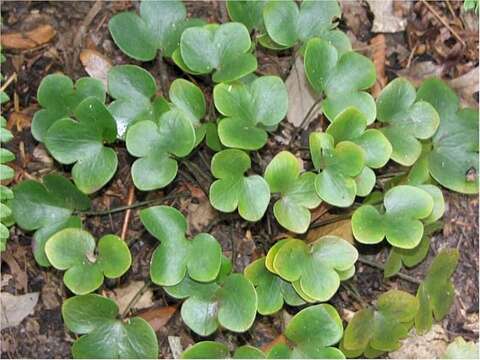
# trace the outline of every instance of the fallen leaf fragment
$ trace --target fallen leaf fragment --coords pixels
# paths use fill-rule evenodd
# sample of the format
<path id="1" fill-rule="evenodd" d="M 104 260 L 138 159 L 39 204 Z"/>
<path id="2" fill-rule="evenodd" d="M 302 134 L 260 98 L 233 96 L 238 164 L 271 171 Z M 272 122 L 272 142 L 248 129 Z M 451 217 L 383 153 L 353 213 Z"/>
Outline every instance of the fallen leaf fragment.
<path id="1" fill-rule="evenodd" d="M 22 295 L 16 296 L 6 292 L 2 292 L 0 295 L 1 311 L 1 328 L 3 329 L 17 326 L 22 322 L 24 318 L 33 313 L 35 305 L 37 304 L 39 297 L 39 292 L 29 293 Z"/>
<path id="2" fill-rule="evenodd" d="M 408 2 L 399 2 L 391 0 L 367 0 L 368 3 L 371 10 L 374 15 L 374 20 L 372 28 L 372 31 L 376 33 L 393 33 L 403 31 L 405 30 L 407 23 L 406 15 L 411 7 L 412 3 Z"/>
<path id="3" fill-rule="evenodd" d="M 143 288 L 145 284 L 143 281 L 132 281 L 125 287 L 120 287 L 115 289 L 111 291 L 107 291 L 106 294 L 109 297 L 115 300 L 119 308 L 119 312 L 123 313 L 128 305 L 136 295 Z M 154 305 L 152 299 L 153 293 L 150 288 L 143 292 L 143 293 L 139 300 L 135 303 L 132 309 L 136 309 L 138 310 L 148 308 Z"/>
<path id="4" fill-rule="evenodd" d="M 353 244 L 353 237 L 351 225 L 351 219 L 345 219 L 347 220 L 342 220 L 329 224 L 316 228 L 311 229 L 307 234 L 306 239 L 308 241 L 314 241 L 322 236 L 331 235 L 338 236 Z"/>
<path id="5" fill-rule="evenodd" d="M 474 93 L 479 92 L 479 67 L 477 66 L 466 73 L 456 78 L 449 81 L 449 85 L 455 90 L 460 97 L 461 102 L 463 106 L 477 107 L 478 105 L 477 101 L 474 98 Z"/>
<path id="6" fill-rule="evenodd" d="M 95 50 L 89 49 L 85 49 L 80 52 L 79 58 L 81 62 L 84 67 L 86 72 L 92 77 L 101 80 L 105 87 L 107 86 L 107 72 L 111 69 L 112 65 L 111 61 L 106 56 Z"/>
<path id="7" fill-rule="evenodd" d="M 402 342 L 402 346 L 396 351 L 388 353 L 388 358 L 399 359 L 437 359 L 442 358 L 448 343 L 448 338 L 446 332 L 441 326 L 436 323 L 428 333 L 422 336 L 416 335 L 415 330 L 412 330 L 407 338 Z"/>
<path id="8" fill-rule="evenodd" d="M 42 25 L 32 30 L 25 32 L 18 32 L 6 34 L 2 34 L 1 41 L 2 46 L 6 48 L 26 50 L 24 49 L 31 49 L 43 44 L 48 43 L 56 34 L 55 29 L 50 25 Z"/>
<path id="9" fill-rule="evenodd" d="M 156 307 L 143 311 L 137 315 L 147 321 L 151 325 L 155 332 L 159 331 L 163 327 L 165 326 L 176 311 L 176 306 L 168 306 L 164 307 Z"/>

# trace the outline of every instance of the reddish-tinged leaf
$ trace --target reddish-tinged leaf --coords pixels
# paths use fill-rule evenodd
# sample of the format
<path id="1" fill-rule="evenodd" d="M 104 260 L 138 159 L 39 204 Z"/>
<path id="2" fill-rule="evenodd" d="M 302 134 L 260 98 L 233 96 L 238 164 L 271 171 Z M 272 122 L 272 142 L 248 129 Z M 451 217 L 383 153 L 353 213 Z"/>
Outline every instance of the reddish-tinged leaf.
<path id="1" fill-rule="evenodd" d="M 155 307 L 142 312 L 137 315 L 145 320 L 151 325 L 155 332 L 159 331 L 162 327 L 166 325 L 175 312 L 176 310 L 176 306 L 168 306 L 164 307 Z"/>
<path id="2" fill-rule="evenodd" d="M 50 25 L 41 25 L 35 29 L 25 32 L 18 32 L 7 34 L 3 34 L 1 39 L 1 43 L 5 48 L 22 49 L 30 49 L 46 43 L 50 41 L 56 34 L 55 29 Z"/>

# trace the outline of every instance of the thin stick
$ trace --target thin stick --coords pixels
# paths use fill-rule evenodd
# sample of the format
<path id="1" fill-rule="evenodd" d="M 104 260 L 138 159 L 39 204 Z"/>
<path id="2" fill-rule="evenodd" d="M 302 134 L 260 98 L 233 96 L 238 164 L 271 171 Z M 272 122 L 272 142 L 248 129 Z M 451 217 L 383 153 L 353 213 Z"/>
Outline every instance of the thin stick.
<path id="1" fill-rule="evenodd" d="M 143 201 L 134 203 L 130 205 L 121 206 L 116 208 L 105 210 L 99 211 L 95 211 L 77 212 L 77 215 L 90 216 L 103 216 L 108 215 L 114 213 L 121 212 L 130 209 L 132 209 L 149 205 L 162 202 L 167 200 L 174 199 L 181 197 L 187 196 L 190 194 L 186 192 L 171 194 L 160 198 Z"/>
<path id="2" fill-rule="evenodd" d="M 390 178 L 403 175 L 405 175 L 408 173 L 405 171 L 399 171 L 397 172 L 387 173 L 385 174 L 377 175 L 377 179 L 383 179 Z"/>
<path id="3" fill-rule="evenodd" d="M 151 284 L 151 281 L 149 280 L 145 282 L 145 283 L 142 287 L 142 288 L 137 291 L 137 292 L 128 304 L 127 306 L 121 315 L 121 317 L 122 319 L 126 317 L 132 307 L 139 301 L 141 297 Z"/>
<path id="4" fill-rule="evenodd" d="M 299 134 L 303 129 L 308 119 L 311 115 L 317 106 L 323 99 L 321 96 L 320 98 L 315 101 L 311 106 L 304 117 L 299 125 L 294 131 L 291 138 L 290 147 L 295 143 L 295 141 Z"/>
<path id="5" fill-rule="evenodd" d="M 17 76 L 17 74 L 15 73 L 13 74 L 12 74 L 0 88 L 0 91 L 4 91 L 10 84 L 12 81 L 16 80 Z"/>
<path id="6" fill-rule="evenodd" d="M 319 221 L 312 224 L 311 223 L 310 229 L 319 227 L 327 225 L 338 222 L 339 221 L 348 219 L 352 216 L 352 212 L 348 212 L 350 213 L 343 214 L 327 219 L 323 221 Z"/>
<path id="7" fill-rule="evenodd" d="M 365 258 L 361 256 L 358 259 L 359 262 L 378 269 L 383 270 L 384 270 L 384 266 L 371 260 Z M 421 283 L 422 282 L 410 276 L 400 272 L 398 272 L 395 276 L 420 286 Z"/>
<path id="8" fill-rule="evenodd" d="M 367 307 L 368 305 L 366 302 L 360 295 L 356 290 L 347 283 L 344 282 L 340 284 L 344 289 L 358 301 L 363 307 Z"/>
<path id="9" fill-rule="evenodd" d="M 122 228 L 121 235 L 121 239 L 125 241 L 125 238 L 128 230 L 129 220 L 130 222 L 131 213 L 132 209 L 131 208 L 126 211 Z M 132 185 L 129 190 L 127 202 L 127 205 L 130 206 L 132 205 L 134 197 L 134 186 Z"/>
<path id="10" fill-rule="evenodd" d="M 420 0 L 434 16 L 443 24 L 458 41 L 464 46 L 466 46 L 465 42 L 459 35 L 448 23 L 448 22 L 443 19 L 437 12 L 427 1 L 423 0 Z"/>

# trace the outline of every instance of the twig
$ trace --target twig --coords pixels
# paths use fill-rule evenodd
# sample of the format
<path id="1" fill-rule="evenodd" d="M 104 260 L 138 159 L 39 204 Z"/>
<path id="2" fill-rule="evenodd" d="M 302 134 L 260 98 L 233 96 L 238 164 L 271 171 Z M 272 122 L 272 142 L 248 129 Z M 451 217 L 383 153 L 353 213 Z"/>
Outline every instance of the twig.
<path id="1" fill-rule="evenodd" d="M 443 24 L 458 41 L 465 47 L 466 45 L 465 41 L 461 38 L 459 34 L 449 25 L 447 21 L 446 22 L 431 5 L 426 1 L 424 0 L 420 0 L 434 16 Z"/>
<path id="2" fill-rule="evenodd" d="M 399 171 L 397 172 L 387 173 L 379 175 L 377 175 L 377 179 L 386 179 L 398 176 L 405 175 L 408 173 L 405 171 Z"/>
<path id="3" fill-rule="evenodd" d="M 363 299 L 356 289 L 354 288 L 349 284 L 345 282 L 342 282 L 341 285 L 344 289 L 358 301 L 363 307 L 367 307 L 368 306 L 367 302 Z"/>
<path id="4" fill-rule="evenodd" d="M 383 270 L 384 270 L 384 266 L 374 261 L 365 258 L 361 256 L 359 256 L 358 261 L 359 262 L 378 269 Z M 394 275 L 400 278 L 420 286 L 421 283 L 422 282 L 410 276 L 400 272 L 399 272 Z"/>
<path id="5" fill-rule="evenodd" d="M 121 317 L 122 319 L 126 317 L 132 307 L 139 301 L 141 297 L 151 284 L 151 280 L 147 280 L 140 290 L 139 289 L 132 299 L 130 301 L 125 309 L 121 315 Z"/>
<path id="6" fill-rule="evenodd" d="M 299 134 L 303 129 L 303 128 L 307 122 L 308 119 L 311 115 L 317 106 L 323 99 L 321 96 L 320 98 L 315 101 L 311 106 L 304 117 L 299 125 L 294 131 L 291 138 L 291 143 L 289 144 L 293 145 L 294 144 L 296 139 Z"/>
<path id="7" fill-rule="evenodd" d="M 77 212 L 76 215 L 91 216 L 103 216 L 127 210 L 154 204 L 155 203 L 159 203 L 164 201 L 181 197 L 187 196 L 190 194 L 186 192 L 177 193 L 168 195 L 155 199 L 148 200 L 134 203 L 130 205 L 121 206 L 116 208 L 105 210 L 97 211 L 93 211 Z"/>
<path id="8" fill-rule="evenodd" d="M 17 79 L 17 74 L 15 73 L 13 74 L 12 74 L 0 88 L 0 91 L 4 91 L 10 84 L 13 81 Z"/>
<path id="9" fill-rule="evenodd" d="M 312 224 L 311 223 L 310 229 L 311 229 L 327 225 L 338 222 L 339 221 L 349 219 L 352 215 L 353 214 L 352 212 L 348 212 L 348 213 L 343 214 L 327 219 L 323 221 L 319 221 Z"/>
<path id="10" fill-rule="evenodd" d="M 131 215 L 131 208 L 130 208 L 126 211 L 125 215 L 121 233 L 121 239 L 125 241 L 125 239 L 128 229 L 128 227 Z M 127 206 L 131 206 L 133 202 L 135 190 L 134 192 L 134 186 L 132 185 L 129 190 L 127 202 Z"/>

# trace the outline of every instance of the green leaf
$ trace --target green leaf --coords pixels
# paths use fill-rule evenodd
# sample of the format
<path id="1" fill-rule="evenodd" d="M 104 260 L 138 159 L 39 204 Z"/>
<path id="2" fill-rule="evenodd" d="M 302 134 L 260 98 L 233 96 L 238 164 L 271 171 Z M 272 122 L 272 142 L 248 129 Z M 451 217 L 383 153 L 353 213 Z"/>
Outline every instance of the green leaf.
<path id="1" fill-rule="evenodd" d="M 393 160 L 402 165 L 406 166 L 410 166 L 419 158 L 422 148 L 420 141 L 428 139 L 434 135 L 439 125 L 439 115 L 433 106 L 425 101 L 416 99 L 416 95 L 415 88 L 406 80 L 402 78 L 397 78 L 388 84 L 382 91 L 377 100 L 377 107 L 378 119 L 388 125 L 382 131 L 392 144 L 393 151 L 391 156 Z"/>
<path id="2" fill-rule="evenodd" d="M 117 156 L 114 150 L 104 146 L 104 143 L 112 143 L 115 139 L 117 134 L 115 121 L 105 106 L 97 98 L 89 97 L 83 101 L 75 110 L 76 121 L 67 117 L 57 121 L 48 129 L 44 139 L 47 148 L 54 158 L 62 164 L 74 164 L 72 171 L 72 177 L 77 187 L 83 192 L 89 194 L 99 190 L 111 179 L 116 171 L 118 163 Z"/>
<path id="3" fill-rule="evenodd" d="M 338 272 L 342 272 L 351 269 L 357 259 L 358 255 L 357 251 L 353 246 L 343 239 L 335 236 L 325 236 L 320 238 L 313 243 L 307 245 L 303 240 L 290 239 L 271 249 L 272 255 L 268 256 L 266 261 L 271 263 L 271 266 L 276 273 L 285 280 L 291 282 L 300 295 L 305 294 L 306 300 L 327 301 L 334 295 L 340 284 L 340 276 Z"/>
<path id="4" fill-rule="evenodd" d="M 366 308 L 358 311 L 350 321 L 346 329 L 342 343 L 341 349 L 346 351 L 347 356 L 357 357 L 363 353 L 367 356 L 370 354 L 377 356 L 386 351 L 394 351 L 400 347 L 400 340 L 406 337 L 419 307 L 418 301 L 414 296 L 399 290 L 391 290 L 382 294 L 378 299 L 376 308 Z"/>
<path id="5" fill-rule="evenodd" d="M 250 32 L 254 29 L 256 29 L 260 31 L 264 29 L 263 18 L 263 9 L 267 1 L 265 0 L 254 1 L 234 0 L 226 0 L 226 6 L 229 17 L 234 21 L 244 24 Z"/>
<path id="6" fill-rule="evenodd" d="M 259 349 L 255 347 L 248 345 L 244 345 L 239 347 L 235 350 L 233 357 L 233 359 L 263 359 L 265 358 L 265 354 Z"/>
<path id="7" fill-rule="evenodd" d="M 440 125 L 432 140 L 433 147 L 428 157 L 428 165 L 430 173 L 435 180 L 448 189 L 459 192 L 469 194 L 478 193 L 478 175 L 479 171 L 478 164 L 479 160 L 478 153 L 479 144 L 478 127 L 479 122 L 478 109 L 467 108 L 459 109 L 459 100 L 455 93 L 442 81 L 438 79 L 429 79 L 422 84 L 418 91 L 417 96 L 418 101 L 425 101 L 431 104 L 440 115 Z"/>
<path id="8" fill-rule="evenodd" d="M 407 267 L 413 267 L 417 265 L 425 259 L 428 254 L 430 247 L 430 241 L 427 236 L 423 236 L 419 244 L 415 247 L 411 249 L 404 249 L 393 247 L 392 248 L 385 264 L 384 277 L 386 278 L 391 277 L 395 275 L 401 270 L 402 264 Z"/>
<path id="9" fill-rule="evenodd" d="M 375 103 L 371 95 L 364 91 L 375 83 L 376 79 L 376 73 L 374 64 L 366 57 L 355 52 L 349 51 L 342 54 L 337 51 L 337 49 L 326 40 L 314 38 L 307 42 L 304 58 L 305 74 L 310 84 L 316 92 L 325 94 L 326 98 L 323 103 L 322 109 L 327 118 L 332 121 L 344 110 L 350 107 L 355 107 L 366 116 L 367 125 L 373 123 L 376 117 Z"/>
<path id="10" fill-rule="evenodd" d="M 36 112 L 32 120 L 32 124 L 31 128 L 32 134 L 37 141 L 44 142 L 48 130 L 54 123 L 63 118 L 68 117 L 73 115 L 76 108 L 82 101 L 91 96 L 97 98 L 101 103 L 105 102 L 106 96 L 104 86 L 100 80 L 92 78 L 80 78 L 74 85 L 71 79 L 64 75 L 58 74 L 50 74 L 43 78 L 37 91 L 37 97 L 39 104 L 44 108 Z"/>
<path id="11" fill-rule="evenodd" d="M 478 359 L 479 355 L 479 348 L 478 343 L 473 342 L 467 342 L 461 337 L 456 337 L 453 342 L 448 345 L 445 354 L 442 356 L 446 359 Z"/>
<path id="12" fill-rule="evenodd" d="M 281 193 L 281 198 L 274 204 L 274 214 L 276 219 L 282 226 L 291 231 L 298 233 L 305 233 L 310 224 L 311 215 L 309 210 L 317 207 L 322 203 L 315 190 L 315 174 L 308 172 L 300 174 L 301 170 L 299 161 L 294 155 L 287 151 L 282 151 L 276 155 L 266 167 L 264 175 L 272 193 Z"/>
<path id="13" fill-rule="evenodd" d="M 143 121 L 136 123 L 129 128 L 126 137 L 126 144 L 128 152 L 132 155 L 140 158 L 135 161 L 131 170 L 134 183 L 137 188 L 143 191 L 147 191 L 162 188 L 168 185 L 175 178 L 178 167 L 177 160 L 172 156 L 181 157 L 187 156 L 193 150 L 195 143 L 195 130 L 187 115 L 179 109 L 172 109 L 161 116 L 157 124 L 152 121 Z"/>
<path id="14" fill-rule="evenodd" d="M 62 306 L 62 313 L 66 326 L 75 333 L 84 335 L 77 339 L 72 346 L 73 358 L 158 358 L 158 342 L 154 331 L 146 321 L 139 317 L 130 318 L 124 321 L 118 319 L 118 307 L 112 300 L 95 294 L 75 296 L 66 300 Z"/>
<path id="15" fill-rule="evenodd" d="M 288 96 L 285 84 L 278 76 L 264 76 L 258 78 L 248 85 L 238 82 L 231 84 L 217 84 L 214 89 L 214 100 L 217 110 L 226 117 L 219 122 L 218 130 L 219 138 L 223 145 L 248 150 L 257 150 L 264 146 L 267 140 L 267 128 L 277 125 L 286 115 L 288 107 Z"/>
<path id="16" fill-rule="evenodd" d="M 150 275 L 154 283 L 163 286 L 172 286 L 182 282 L 188 270 L 189 277 L 196 281 L 203 282 L 209 282 L 216 279 L 220 271 L 222 252 L 221 246 L 215 238 L 208 234 L 203 233 L 196 235 L 191 241 L 186 238 L 187 225 L 185 217 L 176 209 L 168 206 L 156 206 L 145 209 L 140 212 L 140 219 L 149 232 L 158 239 L 161 243 L 154 252 L 150 266 Z"/>
<path id="17" fill-rule="evenodd" d="M 333 21 L 335 17 L 340 17 L 341 11 L 337 1 L 303 1 L 299 9 L 293 0 L 285 1 L 268 1 L 264 9 L 263 14 L 266 29 L 269 36 L 274 42 L 287 48 L 293 46 L 298 43 L 305 43 L 310 39 L 314 37 L 319 37 L 330 41 L 341 49 L 351 50 L 350 42 L 343 36 L 337 34 L 338 30 L 333 30 L 334 26 Z"/>
<path id="18" fill-rule="evenodd" d="M 184 359 L 225 359 L 229 357 L 229 351 L 227 346 L 221 343 L 213 341 L 203 341 L 195 344 L 182 353 L 181 358 Z"/>
<path id="19" fill-rule="evenodd" d="M 357 187 L 354 178 L 362 173 L 365 163 L 365 152 L 361 147 L 350 141 L 342 141 L 334 146 L 334 139 L 330 134 L 315 132 L 310 134 L 309 140 L 312 159 L 315 168 L 320 173 L 316 175 L 315 184 L 315 188 L 318 195 L 323 201 L 338 207 L 347 207 L 353 204 L 357 191 Z"/>
<path id="20" fill-rule="evenodd" d="M 448 314 L 450 308 L 453 303 L 455 294 L 453 284 L 450 279 L 454 272 L 458 263 L 459 253 L 457 249 L 444 249 L 435 257 L 429 269 L 425 278 L 417 291 L 417 297 L 420 303 L 420 307 L 415 319 L 415 325 L 417 332 L 422 334 L 429 331 L 433 323 L 432 312 L 435 320 L 440 321 Z"/>
<path id="21" fill-rule="evenodd" d="M 267 182 L 260 175 L 243 176 L 246 171 L 251 167 L 250 159 L 246 153 L 240 150 L 232 149 L 224 150 L 214 155 L 211 164 L 211 170 L 214 177 L 218 179 L 211 184 L 209 194 L 210 202 L 214 208 L 220 211 L 228 213 L 235 211 L 237 208 L 241 217 L 248 221 L 257 221 L 262 218 L 268 206 L 270 198 L 270 190 Z"/>
<path id="22" fill-rule="evenodd" d="M 108 278 L 117 278 L 123 275 L 127 271 L 131 264 L 131 254 L 125 242 L 115 235 L 108 235 L 104 236 L 99 240 L 97 252 L 99 253 L 97 257 L 95 253 L 95 240 L 89 233 L 83 230 L 75 228 L 65 228 L 49 238 L 45 245 L 45 253 L 52 266 L 60 270 L 66 270 L 64 277 L 65 285 L 74 293 L 78 295 L 86 294 L 97 289 L 102 285 L 104 276 Z"/>
<path id="23" fill-rule="evenodd" d="M 424 228 L 423 223 L 419 220 L 424 220 L 430 217 L 434 208 L 434 201 L 430 193 L 417 187 L 406 185 L 400 185 L 391 189 L 385 194 L 384 201 L 385 213 L 381 214 L 373 205 L 363 205 L 355 211 L 352 217 L 352 230 L 355 237 L 358 241 L 364 244 L 375 244 L 381 242 L 385 237 L 390 244 L 398 248 L 407 249 L 414 249 L 420 242 L 424 232 Z"/>
<path id="24" fill-rule="evenodd" d="M 180 41 L 180 55 L 183 64 L 176 64 L 186 66 L 186 70 L 195 74 L 207 74 L 215 71 L 212 78 L 216 82 L 226 82 L 236 80 L 256 70 L 257 66 L 256 58 L 250 53 L 251 45 L 250 36 L 246 27 L 240 23 L 228 23 L 220 25 L 206 25 L 202 27 L 188 28 L 182 33 Z"/>
<path id="25" fill-rule="evenodd" d="M 188 277 L 185 277 L 183 281 L 177 285 L 172 287 L 165 287 L 165 290 L 172 296 L 179 298 L 188 298 L 182 305 L 181 311 L 182 319 L 189 328 L 196 333 L 202 336 L 208 336 L 217 330 L 219 324 L 230 331 L 239 332 L 245 332 L 251 327 L 255 319 L 255 315 L 257 311 L 257 296 L 254 287 L 250 281 L 241 274 L 230 274 L 218 279 L 217 282 L 209 283 L 204 283 L 196 282 Z"/>
<path id="26" fill-rule="evenodd" d="M 167 1 L 142 1 L 140 5 L 140 16 L 133 12 L 123 12 L 112 17 L 109 23 L 109 29 L 113 39 L 117 46 L 127 55 L 135 60 L 144 61 L 149 61 L 155 58 L 158 50 L 162 50 L 163 56 L 171 57 L 174 50 L 178 48 L 182 32 L 187 28 L 194 26 L 200 26 L 205 23 L 199 19 L 192 19 L 186 20 L 186 11 L 185 7 L 181 1 L 173 0 Z"/>
<path id="27" fill-rule="evenodd" d="M 306 302 L 298 296 L 292 286 L 277 275 L 269 271 L 265 266 L 265 256 L 249 264 L 245 269 L 244 272 L 245 277 L 252 282 L 255 287 L 258 299 L 258 312 L 262 315 L 271 315 L 283 308 L 284 302 L 292 306 L 299 306 Z"/>

